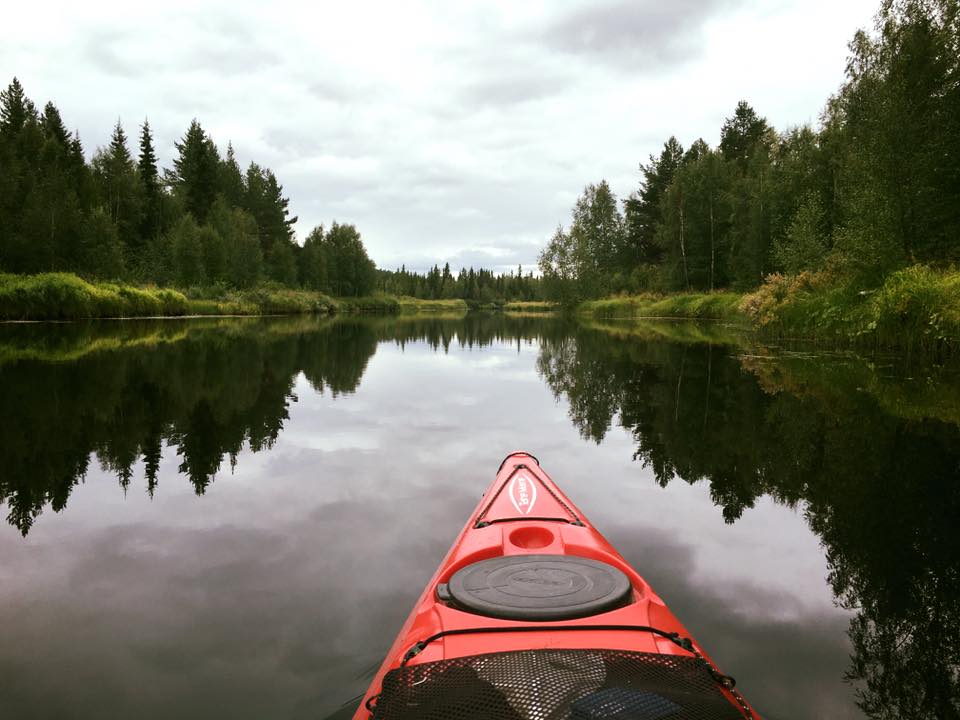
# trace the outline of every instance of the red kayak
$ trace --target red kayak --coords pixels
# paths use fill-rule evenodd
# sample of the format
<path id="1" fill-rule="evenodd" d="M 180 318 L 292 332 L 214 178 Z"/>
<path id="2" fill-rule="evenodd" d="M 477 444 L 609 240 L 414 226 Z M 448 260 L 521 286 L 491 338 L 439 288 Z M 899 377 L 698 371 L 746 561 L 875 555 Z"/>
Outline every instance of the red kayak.
<path id="1" fill-rule="evenodd" d="M 496 477 L 409 616 L 356 713 L 353 720 L 560 720 L 653 720 L 758 718 L 755 712 L 661 600 L 550 479 L 533 456 L 519 451 L 505 458 Z"/>

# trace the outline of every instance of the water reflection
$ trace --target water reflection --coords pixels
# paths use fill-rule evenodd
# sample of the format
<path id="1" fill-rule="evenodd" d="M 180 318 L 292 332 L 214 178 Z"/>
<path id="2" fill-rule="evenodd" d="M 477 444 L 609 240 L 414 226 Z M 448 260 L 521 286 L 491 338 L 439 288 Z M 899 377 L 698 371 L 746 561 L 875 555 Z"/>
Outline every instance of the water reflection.
<path id="1" fill-rule="evenodd" d="M 539 337 L 546 324 L 529 319 L 508 320 L 492 315 L 461 320 L 423 319 L 336 320 L 307 318 L 275 320 L 191 321 L 67 324 L 53 330 L 41 325 L 6 326 L 0 348 L 0 451 L 4 469 L 0 479 L 0 501 L 8 505 L 8 520 L 25 535 L 46 505 L 57 511 L 63 509 L 75 485 L 85 477 L 92 455 L 127 488 L 136 462 L 143 461 L 149 494 L 155 492 L 163 444 L 175 447 L 181 460 L 179 470 L 201 495 L 227 460 L 232 467 L 245 443 L 255 452 L 272 447 L 287 420 L 289 404 L 298 400 L 293 390 L 295 377 L 302 372 L 314 391 L 336 395 L 355 392 L 379 341 L 390 340 L 401 346 L 418 340 L 448 351 L 451 342 L 478 348 L 508 338 L 514 343 Z"/>
<path id="2" fill-rule="evenodd" d="M 928 392 L 936 376 L 938 389 L 927 402 L 897 403 L 910 382 L 881 384 L 867 393 L 875 369 L 853 357 L 824 362 L 806 355 L 762 355 L 730 343 L 650 340 L 648 335 L 623 339 L 623 329 L 582 329 L 559 342 L 545 345 L 537 363 L 539 371 L 555 393 L 570 402 L 570 418 L 584 437 L 600 443 L 615 421 L 634 435 L 636 460 L 651 468 L 662 487 L 678 478 L 691 484 L 705 479 L 727 522 L 733 522 L 765 495 L 802 511 L 821 540 L 830 566 L 830 582 L 839 604 L 858 611 L 849 629 L 855 652 L 847 676 L 858 683 L 860 707 L 871 717 L 957 717 L 960 710 L 960 536 L 956 525 L 960 512 L 960 429 L 953 420 L 959 399 L 955 375 L 938 368 L 910 368 L 926 379 L 911 384 Z"/>
<path id="3" fill-rule="evenodd" d="M 954 529 L 960 506 L 960 383 L 952 369 L 763 349 L 719 326 L 656 324 L 626 327 L 588 327 L 559 320 L 478 315 L 465 318 L 295 319 L 7 326 L 0 329 L 0 491 L 12 532 L 41 538 L 41 545 L 5 546 L 12 586 L 24 588 L 0 619 L 28 610 L 45 621 L 45 632 L 16 631 L 59 657 L 117 634 L 117 616 L 140 627 L 127 642 L 138 659 L 159 673 L 184 672 L 222 690 L 215 704 L 189 704 L 206 691 L 167 676 L 152 695 L 117 706 L 140 715 L 210 716 L 230 696 L 232 716 L 310 716 L 363 690 L 366 669 L 376 662 L 503 453 L 520 445 L 543 450 L 557 479 L 595 477 L 571 495 L 606 515 L 605 532 L 672 603 L 693 631 L 754 686 L 750 697 L 773 717 L 849 716 L 839 676 L 848 675 L 868 717 L 960 717 L 960 534 Z M 700 487 L 708 488 L 712 514 L 733 525 L 725 540 L 759 516 L 782 522 L 782 508 L 797 508 L 824 548 L 833 598 L 854 615 L 819 616 L 792 609 L 823 593 L 791 556 L 779 561 L 799 578 L 788 590 L 763 588 L 772 567 L 750 568 L 752 555 L 728 558 L 721 585 L 758 580 L 723 598 L 696 580 L 705 574 L 697 558 L 716 544 L 697 508 Z M 107 517 L 123 511 L 92 488 L 76 489 L 86 475 L 114 475 L 124 492 L 160 497 L 171 482 L 208 495 L 228 482 L 242 485 L 199 512 L 222 512 L 229 521 L 169 524 L 172 511 L 153 504 L 149 520 Z M 89 492 L 94 531 L 72 528 L 69 539 L 54 540 L 58 519 L 44 514 L 82 503 Z M 54 571 L 70 558 L 70 599 L 90 621 L 78 624 L 62 605 Z M 16 679 L 25 697 L 40 694 L 40 686 L 0 652 L 0 676 Z M 775 530 L 748 529 L 744 536 L 753 546 L 776 545 Z M 625 478 L 616 472 L 618 456 L 633 454 L 635 472 Z M 173 624 L 154 601 L 163 596 L 184 620 Z M 596 451 L 563 439 L 571 425 Z M 257 679 L 270 678 L 272 692 L 251 696 Z M 119 675 L 113 693 L 144 679 Z M 216 675 L 217 665 L 233 667 L 234 683 Z M 62 717 L 68 702 L 35 717 Z M 103 700 L 87 690 L 89 709 Z"/>

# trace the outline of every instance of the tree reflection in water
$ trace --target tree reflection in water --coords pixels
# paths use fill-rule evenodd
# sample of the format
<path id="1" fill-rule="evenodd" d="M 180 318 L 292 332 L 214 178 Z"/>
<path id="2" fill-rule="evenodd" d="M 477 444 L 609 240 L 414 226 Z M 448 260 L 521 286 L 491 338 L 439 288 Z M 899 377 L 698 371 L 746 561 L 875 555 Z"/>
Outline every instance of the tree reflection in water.
<path id="1" fill-rule="evenodd" d="M 960 390 L 949 368 L 911 367 L 911 376 L 850 356 L 828 358 L 762 350 L 710 326 L 650 324 L 621 328 L 588 327 L 563 321 L 491 315 L 454 319 L 315 319 L 139 322 L 6 327 L 0 340 L 0 500 L 7 504 L 8 520 L 25 535 L 45 508 L 61 511 L 94 457 L 127 489 L 140 462 L 151 495 L 158 486 L 164 445 L 177 449 L 180 473 L 202 494 L 227 462 L 234 464 L 245 445 L 255 452 L 270 449 L 284 427 L 300 373 L 318 393 L 354 393 L 378 344 L 423 341 L 438 352 L 499 342 L 538 345 L 537 370 L 554 394 L 569 404 L 570 418 L 585 439 L 601 443 L 615 422 L 634 436 L 635 460 L 651 468 L 658 484 L 708 482 L 712 499 L 728 522 L 735 522 L 764 495 L 802 511 L 824 546 L 836 601 L 857 612 L 849 630 L 854 649 L 848 677 L 858 685 L 862 709 L 872 718 L 960 718 L 960 576 Z"/>
<path id="2" fill-rule="evenodd" d="M 92 455 L 128 489 L 136 462 L 143 461 L 148 493 L 156 491 L 163 444 L 175 447 L 180 458 L 179 470 L 201 495 L 228 458 L 232 466 L 245 443 L 255 452 L 271 448 L 284 426 L 299 372 L 316 392 L 334 395 L 355 392 L 379 341 L 425 341 L 438 351 L 454 342 L 471 346 L 506 340 L 531 342 L 556 323 L 491 315 L 452 320 L 436 318 L 318 319 L 175 321 L 6 326 L 0 344 L 0 501 L 8 505 L 8 521 L 26 535 L 44 507 L 62 511 L 74 487 L 84 478 Z"/>
<path id="3" fill-rule="evenodd" d="M 914 376 L 927 376 L 910 403 L 902 383 L 877 381 L 873 367 L 853 356 L 823 362 L 805 355 L 756 356 L 732 343 L 690 341 L 663 342 L 663 326 L 629 332 L 581 328 L 561 341 L 544 344 L 537 368 L 556 395 L 569 401 L 571 419 L 585 438 L 600 443 L 615 421 L 633 434 L 636 460 L 650 467 L 661 486 L 678 478 L 689 483 L 708 481 L 712 498 L 728 522 L 734 522 L 764 494 L 801 509 L 826 550 L 832 587 L 838 603 L 857 612 L 849 630 L 854 652 L 847 678 L 857 683 L 860 708 L 872 718 L 960 718 L 960 557 L 960 428 L 956 421 L 960 394 L 944 368 L 910 368 Z M 939 386 L 926 405 L 917 398 L 931 382 Z"/>

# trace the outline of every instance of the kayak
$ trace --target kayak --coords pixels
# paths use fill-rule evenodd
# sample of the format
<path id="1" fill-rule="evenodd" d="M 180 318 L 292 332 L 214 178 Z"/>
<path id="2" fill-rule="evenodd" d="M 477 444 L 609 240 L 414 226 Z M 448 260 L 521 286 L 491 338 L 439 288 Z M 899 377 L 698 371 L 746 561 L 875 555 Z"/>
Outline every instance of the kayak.
<path id="1" fill-rule="evenodd" d="M 515 452 L 504 459 L 495 478 L 408 617 L 354 715 L 354 720 L 560 720 L 654 720 L 759 718 L 751 706 L 652 589 L 591 524 L 528 452 Z"/>

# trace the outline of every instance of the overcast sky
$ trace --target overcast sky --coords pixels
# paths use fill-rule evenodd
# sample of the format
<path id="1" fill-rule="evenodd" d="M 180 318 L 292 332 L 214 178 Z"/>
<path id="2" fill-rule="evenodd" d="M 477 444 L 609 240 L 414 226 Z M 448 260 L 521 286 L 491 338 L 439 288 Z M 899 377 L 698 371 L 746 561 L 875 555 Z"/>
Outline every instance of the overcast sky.
<path id="1" fill-rule="evenodd" d="M 827 97 L 842 83 L 848 42 L 857 28 L 869 26 L 879 0 L 634 0 L 607 2 L 342 2 L 334 3 L 151 2 L 32 2 L 6 7 L 0 31 L 0 80 L 4 85 L 16 74 L 39 106 L 53 99 L 70 127 L 78 129 L 88 154 L 106 142 L 118 116 L 132 137 L 145 116 L 150 118 L 162 163 L 168 167 L 175 141 L 195 116 L 223 150 L 231 139 L 242 165 L 254 160 L 273 169 L 290 197 L 300 242 L 313 225 L 335 220 L 357 224 L 372 257 L 382 267 L 425 267 L 435 262 L 502 268 L 534 266 L 538 251 L 558 223 L 566 224 L 572 204 L 586 183 L 606 178 L 621 198 L 638 185 L 638 164 L 674 133 L 686 147 L 699 136 L 716 145 L 721 123 L 744 98 L 778 128 L 816 121 Z"/>

